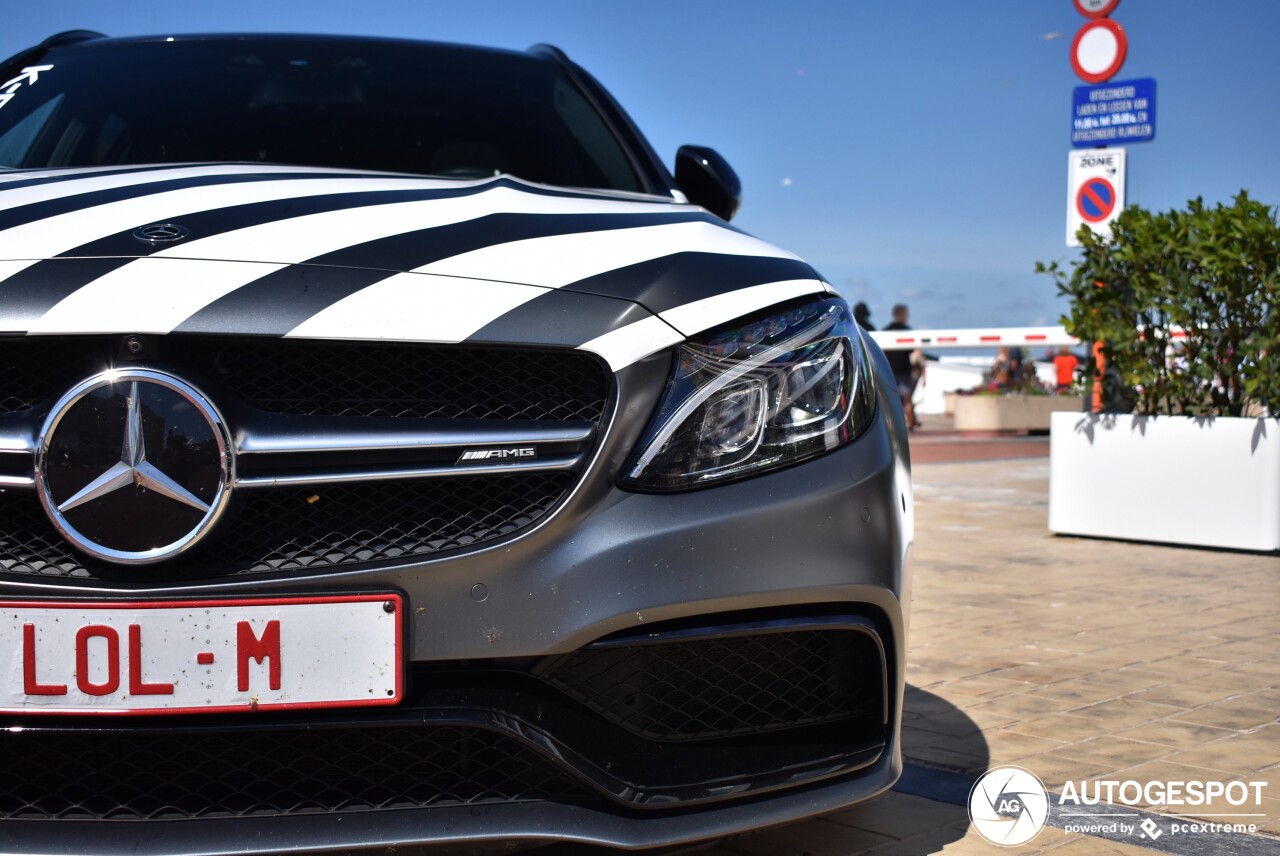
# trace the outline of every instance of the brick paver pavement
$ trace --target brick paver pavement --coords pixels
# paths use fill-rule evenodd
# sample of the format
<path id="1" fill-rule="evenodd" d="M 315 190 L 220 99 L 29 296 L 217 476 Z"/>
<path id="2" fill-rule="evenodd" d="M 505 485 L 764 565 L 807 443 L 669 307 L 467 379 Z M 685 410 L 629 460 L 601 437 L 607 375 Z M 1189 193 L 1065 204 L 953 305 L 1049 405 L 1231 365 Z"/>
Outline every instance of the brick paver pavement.
<path id="1" fill-rule="evenodd" d="M 1048 462 L 1043 459 L 918 465 L 915 472 L 918 522 L 913 621 L 909 642 L 904 746 L 909 762 L 972 774 L 1006 762 L 1027 767 L 1055 790 L 1070 778 L 1267 780 L 1262 830 L 1280 834 L 1280 557 L 1055 537 L 1046 530 Z M 726 841 L 711 852 L 720 856 L 843 856 L 856 853 L 1000 853 L 971 831 L 963 808 L 896 792 L 824 818 Z M 1048 828 L 1016 853 L 1147 853 L 1152 851 Z"/>
<path id="2" fill-rule="evenodd" d="M 930 415 L 922 417 L 923 426 L 911 434 L 911 450 L 913 461 L 918 464 L 945 462 L 976 461 L 1044 457 L 1049 454 L 1049 437 L 1044 434 L 1034 435 L 1028 434 L 955 432 L 952 417 Z"/>

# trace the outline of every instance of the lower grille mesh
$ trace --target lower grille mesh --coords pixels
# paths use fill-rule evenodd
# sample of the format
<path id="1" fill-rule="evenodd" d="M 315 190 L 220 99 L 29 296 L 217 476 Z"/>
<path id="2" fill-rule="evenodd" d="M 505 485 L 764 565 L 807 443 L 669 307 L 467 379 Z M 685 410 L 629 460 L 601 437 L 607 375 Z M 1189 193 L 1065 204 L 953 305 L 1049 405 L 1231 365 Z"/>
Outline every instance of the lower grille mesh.
<path id="1" fill-rule="evenodd" d="M 615 724 L 641 736 L 661 740 L 687 740 L 755 734 L 858 717 L 879 718 L 883 709 L 883 660 L 877 645 L 864 633 L 841 630 L 812 630 L 714 638 L 671 644 L 587 648 L 555 659 L 546 673 L 547 680 Z"/>
<path id="2" fill-rule="evenodd" d="M 469 727 L 382 727 L 199 734 L 132 734 L 125 732 L 42 732 L 6 733 L 0 741 L 0 817 L 134 820 L 289 814 L 549 800 L 567 801 L 591 799 L 579 784 L 531 751 L 499 734 Z"/>
<path id="3" fill-rule="evenodd" d="M 154 572 L 170 578 L 197 579 L 213 576 L 323 568 L 398 558 L 419 557 L 480 545 L 526 529 L 544 517 L 570 489 L 575 476 L 566 472 L 511 476 L 493 476 L 245 491 L 217 532 L 186 557 Z M 79 578 L 136 578 L 136 572 L 88 559 L 75 551 L 57 534 L 30 492 L 0 490 L 0 572 Z"/>
<path id="4" fill-rule="evenodd" d="M 287 815 L 537 802 L 574 803 L 605 809 L 619 801 L 658 807 L 704 799 L 741 784 L 743 797 L 785 767 L 789 785 L 870 764 L 885 746 L 885 665 L 874 636 L 843 625 L 716 638 L 672 639 L 644 646 L 590 648 L 544 660 L 460 669 L 453 664 L 417 665 L 405 706 L 371 713 L 347 711 L 334 718 L 313 714 L 184 718 L 181 727 L 170 717 L 101 723 L 83 729 L 83 720 L 40 721 L 36 727 L 0 729 L 0 819 L 143 820 Z M 520 736 L 539 732 L 559 748 L 545 755 Z M 483 725 L 500 721 L 529 731 L 492 731 Z M 595 715 L 565 699 L 565 692 L 598 711 Z"/>

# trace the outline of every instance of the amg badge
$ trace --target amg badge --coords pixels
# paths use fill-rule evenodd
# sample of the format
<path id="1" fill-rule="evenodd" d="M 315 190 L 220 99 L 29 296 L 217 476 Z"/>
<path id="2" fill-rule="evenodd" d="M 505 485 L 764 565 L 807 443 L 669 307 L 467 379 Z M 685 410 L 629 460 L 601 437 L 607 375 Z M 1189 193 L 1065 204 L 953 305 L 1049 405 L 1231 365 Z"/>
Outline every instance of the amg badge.
<path id="1" fill-rule="evenodd" d="M 524 460 L 536 460 L 538 450 L 534 447 L 511 447 L 501 448 L 464 450 L 457 464 L 487 461 L 502 461 L 515 459 Z"/>

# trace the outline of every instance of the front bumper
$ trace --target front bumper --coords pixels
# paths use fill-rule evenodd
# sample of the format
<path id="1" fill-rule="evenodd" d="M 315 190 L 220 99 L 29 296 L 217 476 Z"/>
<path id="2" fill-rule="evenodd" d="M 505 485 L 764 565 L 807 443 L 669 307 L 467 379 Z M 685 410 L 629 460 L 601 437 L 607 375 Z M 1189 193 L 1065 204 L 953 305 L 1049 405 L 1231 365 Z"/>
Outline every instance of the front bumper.
<path id="1" fill-rule="evenodd" d="M 754 801 L 651 818 L 624 816 L 573 805 L 534 803 L 268 818 L 236 818 L 157 823 L 4 821 L 5 853 L 124 854 L 164 853 L 173 856 L 214 856 L 227 853 L 260 854 L 340 852 L 466 842 L 496 843 L 569 841 L 630 849 L 674 845 L 755 830 L 819 815 L 875 796 L 891 787 L 901 773 L 901 756 L 895 749 L 857 777 Z"/>
<path id="2" fill-rule="evenodd" d="M 649 495 L 621 492 L 599 474 L 616 471 L 653 405 L 642 392 L 666 365 L 654 365 L 619 375 L 619 401 L 630 402 L 631 413 L 616 414 L 589 478 L 554 517 L 519 539 L 478 551 L 396 567 L 203 585 L 145 585 L 145 595 L 158 597 L 398 589 L 408 596 L 410 658 L 419 669 L 465 662 L 539 660 L 576 651 L 610 635 L 640 633 L 654 625 L 714 626 L 722 613 L 785 614 L 790 610 L 872 616 L 885 659 L 886 720 L 877 752 L 829 777 L 796 778 L 801 784 L 662 811 L 657 814 L 612 804 L 537 802 L 199 819 L 165 822 L 10 820 L 0 823 L 7 850 L 16 853 L 129 852 L 192 853 L 318 851 L 455 841 L 568 840 L 637 848 L 716 837 L 823 813 L 890 788 L 901 771 L 899 736 L 909 580 L 905 572 L 911 539 L 911 500 L 903 428 L 894 408 L 882 405 L 876 425 L 854 443 L 819 460 L 739 483 L 685 494 Z M 44 595 L 141 594 L 138 588 L 6 582 L 8 592 Z M 573 745 L 573 739 L 561 736 L 562 744 L 543 747 L 548 758 Z M 249 719 L 228 719 L 227 730 L 249 725 Z"/>

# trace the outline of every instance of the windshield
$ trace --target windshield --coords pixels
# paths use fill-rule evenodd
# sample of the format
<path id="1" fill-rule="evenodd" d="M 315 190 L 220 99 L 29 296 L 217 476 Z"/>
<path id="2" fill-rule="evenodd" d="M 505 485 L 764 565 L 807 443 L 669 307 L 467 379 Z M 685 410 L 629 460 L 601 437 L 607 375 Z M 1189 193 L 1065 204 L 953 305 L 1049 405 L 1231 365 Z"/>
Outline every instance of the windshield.
<path id="1" fill-rule="evenodd" d="M 94 44 L 51 50 L 11 71 L 19 85 L 0 98 L 0 167 L 43 168 L 190 162 L 257 162 L 404 172 L 464 178 L 509 174 L 539 183 L 630 191 L 642 190 L 624 149 L 591 103 L 556 64 L 531 57 L 440 45 L 346 40 L 247 38 Z"/>

